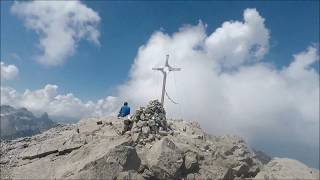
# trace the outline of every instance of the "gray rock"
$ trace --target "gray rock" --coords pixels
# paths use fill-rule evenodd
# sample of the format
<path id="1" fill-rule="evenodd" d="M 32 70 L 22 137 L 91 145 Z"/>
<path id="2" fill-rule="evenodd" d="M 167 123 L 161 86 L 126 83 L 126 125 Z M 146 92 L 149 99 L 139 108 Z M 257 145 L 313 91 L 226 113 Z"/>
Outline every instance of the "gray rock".
<path id="1" fill-rule="evenodd" d="M 119 145 L 114 148 L 107 154 L 107 159 L 105 159 L 109 162 L 119 163 L 123 168 L 125 170 L 138 170 L 140 166 L 141 162 L 140 158 L 138 156 L 136 151 L 134 147 L 130 146 L 123 145 Z"/>
<path id="2" fill-rule="evenodd" d="M 183 163 L 183 158 L 181 154 L 182 153 L 178 148 L 171 140 L 167 138 L 164 138 L 154 144 L 147 155 L 148 165 L 149 169 L 155 174 L 155 176 L 161 179 L 174 179 L 179 177 L 181 172 L 180 169 Z"/>
<path id="3" fill-rule="evenodd" d="M 140 166 L 141 161 L 138 156 L 136 152 L 134 147 L 123 145 L 118 145 L 110 150 L 106 155 L 101 158 L 94 161 L 92 161 L 84 166 L 80 171 L 80 173 L 78 177 L 86 179 L 104 179 L 107 177 L 113 179 L 117 177 L 122 171 L 134 170 L 138 170 Z"/>
<path id="4" fill-rule="evenodd" d="M 218 164 L 216 164 L 212 166 L 205 166 L 201 167 L 198 174 L 195 174 L 195 179 L 211 179 L 213 180 L 218 179 L 227 180 L 234 179 L 234 178 L 233 174 L 232 169 L 222 166 Z"/>
<path id="5" fill-rule="evenodd" d="M 169 133 L 168 132 L 163 130 L 159 130 L 159 135 L 163 136 L 167 136 Z"/>
<path id="6" fill-rule="evenodd" d="M 224 136 L 218 137 L 215 141 L 215 146 L 213 152 L 213 158 L 217 161 L 222 161 L 226 167 L 230 167 L 234 176 L 234 177 L 238 177 L 249 178 L 254 177 L 258 172 L 262 166 L 262 164 L 256 159 L 255 159 L 254 155 L 250 150 L 244 141 L 244 140 L 236 136 L 226 135 L 228 136 Z M 210 146 L 209 149 L 210 151 Z"/>
<path id="7" fill-rule="evenodd" d="M 149 180 L 154 179 L 155 179 L 155 174 L 151 171 L 149 169 L 145 169 L 143 173 L 142 172 L 142 176 L 146 179 L 151 179 Z"/>
<path id="8" fill-rule="evenodd" d="M 149 126 L 146 126 L 142 127 L 142 132 L 144 135 L 148 135 L 150 133 L 150 129 Z"/>
<path id="9" fill-rule="evenodd" d="M 272 160 L 266 165 L 263 168 L 257 175 L 254 179 L 259 180 L 263 179 L 266 180 L 272 179 L 276 180 L 289 179 L 319 179 L 319 175 L 320 175 L 318 170 L 312 169 L 303 164 L 296 160 L 284 158 L 275 158 Z"/>
<path id="10" fill-rule="evenodd" d="M 135 143 L 136 142 L 138 141 L 140 137 L 140 133 L 136 133 L 132 134 L 132 139 Z"/>
<path id="11" fill-rule="evenodd" d="M 272 158 L 268 155 L 262 151 L 253 149 L 254 155 L 255 153 L 255 158 L 259 160 L 262 164 L 266 164 L 271 161 Z"/>
<path id="12" fill-rule="evenodd" d="M 151 120 L 148 121 L 148 125 L 151 126 L 155 126 L 156 124 L 156 122 L 155 121 L 151 119 Z"/>
<path id="13" fill-rule="evenodd" d="M 120 172 L 116 179 L 119 180 L 143 180 L 145 179 L 142 175 L 137 173 L 138 172 L 132 171 L 131 170 L 129 171 Z"/>
<path id="14" fill-rule="evenodd" d="M 199 161 L 199 157 L 197 153 L 195 152 L 189 151 L 185 153 L 185 167 L 187 171 L 187 173 L 194 172 L 197 170 L 198 170 L 199 166 L 198 161 Z"/>

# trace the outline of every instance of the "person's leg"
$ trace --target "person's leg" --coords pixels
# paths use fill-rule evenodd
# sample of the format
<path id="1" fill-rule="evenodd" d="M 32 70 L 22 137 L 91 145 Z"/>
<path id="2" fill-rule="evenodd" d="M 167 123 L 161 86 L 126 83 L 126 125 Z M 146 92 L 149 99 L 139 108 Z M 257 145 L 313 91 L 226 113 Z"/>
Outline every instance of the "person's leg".
<path id="1" fill-rule="evenodd" d="M 124 120 L 123 122 L 124 126 L 123 124 L 123 129 L 122 134 L 124 134 L 127 130 L 128 132 L 128 120 Z"/>

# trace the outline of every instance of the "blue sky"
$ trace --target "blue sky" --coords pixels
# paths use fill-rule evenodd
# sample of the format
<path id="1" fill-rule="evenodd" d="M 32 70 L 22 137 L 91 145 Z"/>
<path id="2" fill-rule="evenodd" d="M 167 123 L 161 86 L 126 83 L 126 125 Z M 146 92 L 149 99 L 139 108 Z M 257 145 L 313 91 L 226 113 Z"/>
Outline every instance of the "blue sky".
<path id="1" fill-rule="evenodd" d="M 152 33 L 158 30 L 162 30 L 170 34 L 177 31 L 184 24 L 197 24 L 199 19 L 208 24 L 207 31 L 211 33 L 225 21 L 230 20 L 241 20 L 244 8 L 256 8 L 266 20 L 266 26 L 271 30 L 270 51 L 264 59 L 271 59 L 279 67 L 287 65 L 293 54 L 302 50 L 312 42 L 317 44 L 319 37 L 319 2 L 246 2 L 129 2 L 107 2 L 97 1 L 84 3 L 99 13 L 102 20 L 99 26 L 101 47 L 97 47 L 85 41 L 81 41 L 74 55 L 68 58 L 65 63 L 56 67 L 46 67 L 39 64 L 34 60 L 38 40 L 37 35 L 34 31 L 26 29 L 21 20 L 9 11 L 14 1 L 3 1 L 1 5 L 1 61 L 16 64 L 21 72 L 19 78 L 8 84 L 19 90 L 40 88 L 48 83 L 57 84 L 60 92 L 72 92 L 85 100 L 95 100 L 114 93 L 114 87 L 126 81 L 128 77 L 129 70 L 140 46 L 147 42 Z M 19 54 L 21 61 L 12 57 L 12 53 Z"/>
<path id="2" fill-rule="evenodd" d="M 170 63 L 176 66 L 182 67 L 182 71 L 168 76 L 167 91 L 180 105 L 173 105 L 167 98 L 165 105 L 169 117 L 198 121 L 204 129 L 213 134 L 233 133 L 242 136 L 252 145 L 274 156 L 295 158 L 314 167 L 319 167 L 319 91 L 319 1 L 294 2 L 288 1 L 252 2 L 224 1 L 150 2 L 83 1 L 79 3 L 73 0 L 75 8 L 71 8 L 70 17 L 83 18 L 84 26 L 73 26 L 64 22 L 65 18 L 54 1 L 25 2 L 1 1 L 1 75 L 8 78 L 1 77 L 1 102 L 19 107 L 24 106 L 36 113 L 48 112 L 50 116 L 58 120 L 71 118 L 77 120 L 84 117 L 113 115 L 117 111 L 123 100 L 127 100 L 133 109 L 145 104 L 151 99 L 158 98 L 161 84 L 161 77 L 159 73 L 152 72 L 151 68 L 162 64 L 166 53 L 170 54 Z M 50 56 L 44 56 L 39 42 L 54 48 L 48 48 Z M 43 11 L 43 7 L 49 8 L 53 14 Z M 50 33 L 49 41 L 45 41 L 46 33 Z M 31 20 L 34 24 L 26 25 L 27 20 Z M 39 62 L 38 56 L 47 57 Z M 39 22 L 49 27 L 39 27 Z M 62 47 L 72 48 L 64 52 Z M 224 71 L 231 67 L 232 71 Z M 62 24 L 67 30 L 61 29 Z M 87 33 L 83 36 L 80 31 Z M 38 16 L 38 20 L 31 17 Z M 73 47 L 75 52 L 70 53 Z M 260 51 L 260 56 L 255 56 Z"/>

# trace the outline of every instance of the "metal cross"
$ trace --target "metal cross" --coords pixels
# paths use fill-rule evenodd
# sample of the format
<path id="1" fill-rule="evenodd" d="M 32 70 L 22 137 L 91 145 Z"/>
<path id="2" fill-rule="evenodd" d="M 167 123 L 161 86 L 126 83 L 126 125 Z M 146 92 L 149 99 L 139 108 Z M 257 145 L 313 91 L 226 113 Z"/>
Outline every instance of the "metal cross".
<path id="1" fill-rule="evenodd" d="M 152 70 L 158 70 L 162 72 L 164 76 L 163 79 L 162 93 L 161 98 L 161 104 L 164 105 L 164 99 L 165 91 L 166 81 L 167 73 L 169 73 L 171 71 L 179 71 L 182 69 L 180 68 L 175 68 L 171 67 L 168 63 L 169 57 L 169 55 L 166 55 L 166 59 L 165 66 L 161 68 L 152 68 Z"/>

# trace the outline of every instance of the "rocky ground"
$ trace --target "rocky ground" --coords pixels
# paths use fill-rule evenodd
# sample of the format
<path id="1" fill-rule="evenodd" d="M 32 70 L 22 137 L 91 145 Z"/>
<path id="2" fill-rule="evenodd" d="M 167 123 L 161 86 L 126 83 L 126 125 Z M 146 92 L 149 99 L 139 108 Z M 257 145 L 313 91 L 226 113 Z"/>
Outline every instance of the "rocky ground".
<path id="1" fill-rule="evenodd" d="M 189 122 L 181 120 L 166 120 L 165 111 L 158 102 L 153 101 L 145 108 L 141 108 L 132 117 L 133 122 L 132 130 L 122 134 L 123 120 L 112 117 L 106 118 L 93 118 L 85 119 L 74 125 L 59 125 L 41 134 L 30 137 L 1 142 L 1 179 L 7 178 L 18 179 L 191 179 L 283 179 L 319 179 L 319 171 L 309 168 L 305 165 L 295 160 L 277 158 L 264 165 L 257 156 L 240 137 L 230 135 L 222 136 L 214 136 L 205 133 L 196 122 Z"/>

